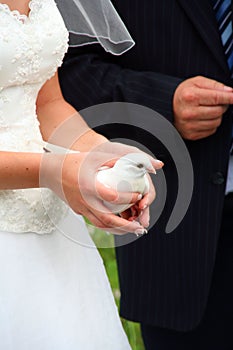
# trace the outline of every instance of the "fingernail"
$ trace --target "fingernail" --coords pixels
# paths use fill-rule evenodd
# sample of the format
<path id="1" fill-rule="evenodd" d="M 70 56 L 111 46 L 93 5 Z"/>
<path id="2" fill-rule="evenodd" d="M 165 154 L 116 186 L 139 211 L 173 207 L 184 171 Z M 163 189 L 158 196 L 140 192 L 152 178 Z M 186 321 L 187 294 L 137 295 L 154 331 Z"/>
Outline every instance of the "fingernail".
<path id="1" fill-rule="evenodd" d="M 143 210 L 145 210 L 148 206 L 149 205 L 145 204 L 142 209 Z"/>
<path id="2" fill-rule="evenodd" d="M 142 194 L 139 194 L 137 198 L 137 200 L 141 200 L 142 198 Z"/>
<path id="3" fill-rule="evenodd" d="M 224 86 L 223 90 L 224 89 L 226 91 L 233 92 L 233 88 L 228 86 Z"/>
<path id="4" fill-rule="evenodd" d="M 137 237 L 140 236 L 145 235 L 143 234 L 147 233 L 147 230 L 143 228 L 141 229 L 137 229 L 135 232 L 135 233 Z"/>

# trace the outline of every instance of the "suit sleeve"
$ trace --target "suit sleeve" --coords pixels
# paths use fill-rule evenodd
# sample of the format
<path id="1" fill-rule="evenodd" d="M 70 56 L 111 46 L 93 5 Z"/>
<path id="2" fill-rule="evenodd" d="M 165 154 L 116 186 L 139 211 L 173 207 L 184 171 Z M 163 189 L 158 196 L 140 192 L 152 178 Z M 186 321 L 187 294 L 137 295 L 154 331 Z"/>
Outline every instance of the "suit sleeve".
<path id="1" fill-rule="evenodd" d="M 140 104 L 155 110 L 172 122 L 173 121 L 172 102 L 175 89 L 181 80 L 177 78 L 150 71 L 141 71 L 129 68 L 121 62 L 122 57 L 116 57 L 106 53 L 96 45 L 91 45 L 91 48 L 71 48 L 65 58 L 64 63 L 59 72 L 60 83 L 65 99 L 70 103 L 78 110 L 80 110 L 96 104 L 110 102 L 127 102 Z"/>

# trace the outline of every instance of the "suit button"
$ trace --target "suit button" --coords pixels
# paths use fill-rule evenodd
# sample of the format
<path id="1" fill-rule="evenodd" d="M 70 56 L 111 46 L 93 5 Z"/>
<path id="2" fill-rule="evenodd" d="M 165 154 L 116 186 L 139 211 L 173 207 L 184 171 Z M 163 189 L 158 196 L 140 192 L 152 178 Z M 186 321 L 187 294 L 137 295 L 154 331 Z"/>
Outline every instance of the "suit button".
<path id="1" fill-rule="evenodd" d="M 212 179 L 211 180 L 213 184 L 218 185 L 222 185 L 225 181 L 225 179 L 222 173 L 221 172 L 217 172 L 212 175 Z"/>

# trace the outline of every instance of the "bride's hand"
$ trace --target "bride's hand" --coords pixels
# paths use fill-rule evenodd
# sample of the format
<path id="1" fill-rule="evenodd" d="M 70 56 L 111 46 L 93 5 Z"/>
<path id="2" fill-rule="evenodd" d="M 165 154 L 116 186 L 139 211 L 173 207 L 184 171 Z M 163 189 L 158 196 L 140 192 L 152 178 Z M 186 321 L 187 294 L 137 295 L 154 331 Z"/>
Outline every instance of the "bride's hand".
<path id="1" fill-rule="evenodd" d="M 103 200 L 119 204 L 126 203 L 135 203 L 138 199 L 138 193 L 118 193 L 114 190 L 107 188 L 103 185 L 95 181 L 95 174 L 97 170 L 103 163 L 99 158 L 103 158 L 103 154 L 92 153 L 83 153 L 60 155 L 62 154 L 44 154 L 41 166 L 40 186 L 49 188 L 55 192 L 59 197 L 67 203 L 74 212 L 81 214 L 90 220 L 95 226 L 118 234 L 130 232 L 138 233 L 142 233 L 144 229 L 143 226 L 136 222 L 134 223 L 113 214 L 103 205 Z"/>
<path id="2" fill-rule="evenodd" d="M 138 220 L 143 227 L 148 228 L 150 223 L 150 205 L 154 200 L 156 196 L 156 192 L 149 174 L 147 174 L 149 183 L 149 189 L 148 193 L 145 194 L 141 200 L 137 202 L 131 207 L 121 214 L 122 217 L 127 220 L 132 221 Z"/>
<path id="3" fill-rule="evenodd" d="M 144 205 L 146 200 L 148 206 L 154 198 L 154 190 L 152 185 L 150 195 L 143 198 L 142 202 L 138 201 L 138 193 L 119 193 L 95 181 L 95 176 L 98 169 L 102 166 L 107 164 L 109 166 L 113 165 L 118 158 L 130 152 L 142 152 L 135 147 L 127 146 L 122 144 L 114 143 L 108 141 L 96 147 L 94 151 L 71 154 L 45 154 L 43 158 L 41 169 L 41 186 L 50 188 L 61 198 L 68 203 L 71 208 L 77 213 L 84 215 L 96 226 L 109 231 L 120 234 L 128 232 L 143 233 L 144 227 L 137 222 L 128 221 L 127 218 L 120 217 L 111 213 L 103 204 L 103 200 L 117 204 L 134 203 L 138 202 L 139 205 Z M 153 160 L 155 167 L 159 168 L 162 165 Z"/>
<path id="4" fill-rule="evenodd" d="M 150 205 L 154 200 L 156 196 L 156 192 L 153 183 L 149 174 L 147 174 L 149 183 L 149 188 L 148 193 L 145 194 L 142 199 L 135 202 L 134 205 L 121 214 L 121 217 L 127 220 L 132 221 L 136 220 L 145 228 L 149 228 L 150 218 Z M 107 141 L 104 145 L 103 143 L 101 146 L 103 150 L 108 149 L 109 152 L 119 154 L 120 152 L 122 156 L 129 153 L 145 153 L 136 147 L 131 146 L 120 143 L 116 143 Z M 163 163 L 147 154 L 146 154 L 150 159 L 152 164 L 155 169 L 159 169 L 163 167 Z M 108 165 L 113 167 L 114 163 L 109 162 Z"/>

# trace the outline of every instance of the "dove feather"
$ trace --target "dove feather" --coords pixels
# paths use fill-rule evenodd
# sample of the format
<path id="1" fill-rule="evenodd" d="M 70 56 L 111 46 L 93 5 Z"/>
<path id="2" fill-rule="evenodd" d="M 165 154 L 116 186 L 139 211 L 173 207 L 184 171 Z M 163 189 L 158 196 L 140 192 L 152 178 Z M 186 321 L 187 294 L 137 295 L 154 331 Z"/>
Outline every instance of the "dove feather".
<path id="1" fill-rule="evenodd" d="M 97 180 L 109 188 L 113 188 L 119 192 L 137 192 L 143 195 L 148 192 L 149 188 L 149 182 L 147 176 L 147 168 L 152 167 L 151 163 L 148 158 L 143 154 L 129 154 L 119 159 L 112 168 L 102 168 L 97 174 Z M 114 213 L 121 213 L 133 205 L 131 204 L 125 204 L 121 205 L 107 202 L 104 202 L 105 206 Z M 137 166 L 140 164 L 140 167 Z"/>

